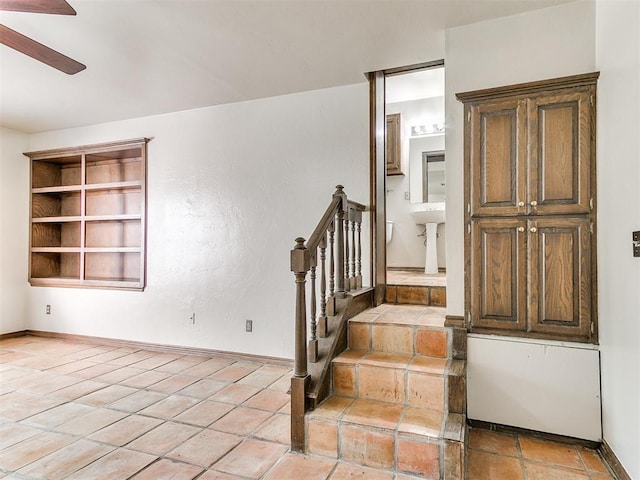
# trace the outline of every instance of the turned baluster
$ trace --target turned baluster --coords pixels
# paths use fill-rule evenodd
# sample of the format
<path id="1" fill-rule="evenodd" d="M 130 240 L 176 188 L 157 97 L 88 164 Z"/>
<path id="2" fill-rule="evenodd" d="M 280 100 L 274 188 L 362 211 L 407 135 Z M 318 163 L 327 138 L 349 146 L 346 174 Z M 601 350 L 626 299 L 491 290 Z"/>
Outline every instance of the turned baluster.
<path id="1" fill-rule="evenodd" d="M 357 241 L 358 249 L 357 247 L 356 268 L 356 288 L 362 288 L 362 256 L 361 233 L 361 228 L 362 224 L 361 220 L 356 223 L 357 227 Z"/>
<path id="2" fill-rule="evenodd" d="M 355 236 L 356 228 L 355 214 L 355 210 L 350 209 L 349 215 L 350 213 L 351 241 L 350 263 L 349 270 L 349 277 L 351 291 L 357 289 L 356 268 L 356 240 Z"/>
<path id="3" fill-rule="evenodd" d="M 318 351 L 317 329 L 316 318 L 316 306 L 317 302 L 316 297 L 316 261 L 314 257 L 312 260 L 310 279 L 311 296 L 310 301 L 310 337 L 308 347 L 308 358 L 310 363 L 314 363 L 317 361 Z"/>
<path id="4" fill-rule="evenodd" d="M 345 298 L 345 267 L 346 263 L 345 258 L 345 210 L 347 203 L 346 196 L 343 191 L 343 187 L 338 184 L 335 196 L 341 196 L 342 201 L 337 214 L 337 224 L 335 228 L 337 236 L 336 243 L 336 252 L 337 256 L 336 263 L 337 270 L 336 275 L 336 297 L 341 298 Z"/>
<path id="5" fill-rule="evenodd" d="M 361 237 L 362 215 L 362 209 L 354 205 L 350 210 L 350 216 L 352 220 L 352 229 L 353 227 L 352 235 L 354 247 L 352 256 L 354 264 L 353 269 L 353 276 L 351 280 L 354 289 L 358 289 L 362 287 L 362 250 Z"/>
<path id="6" fill-rule="evenodd" d="M 328 230 L 329 252 L 329 295 L 327 301 L 327 313 L 330 317 L 335 315 L 335 261 L 336 263 L 334 248 L 335 219 L 329 226 Z"/>
<path id="7" fill-rule="evenodd" d="M 348 292 L 351 290 L 351 284 L 350 279 L 351 275 L 350 268 L 350 241 L 349 243 L 350 221 L 349 216 L 347 211 L 345 216 L 344 227 L 344 277 L 345 291 Z"/>
<path id="8" fill-rule="evenodd" d="M 326 308 L 327 304 L 326 291 L 326 254 L 327 234 L 325 233 L 321 240 L 319 245 L 321 268 L 320 291 L 320 315 L 317 320 L 318 337 L 323 338 L 327 337 L 327 313 Z"/>

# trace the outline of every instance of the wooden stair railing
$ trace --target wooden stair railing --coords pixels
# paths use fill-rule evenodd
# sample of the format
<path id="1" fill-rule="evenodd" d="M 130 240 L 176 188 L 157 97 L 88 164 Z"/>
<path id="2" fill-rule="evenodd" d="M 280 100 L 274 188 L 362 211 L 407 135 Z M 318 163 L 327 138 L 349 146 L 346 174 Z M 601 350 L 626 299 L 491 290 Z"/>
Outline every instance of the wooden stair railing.
<path id="1" fill-rule="evenodd" d="M 363 205 L 348 199 L 342 185 L 338 185 L 330 203 L 323 216 L 306 243 L 304 238 L 297 238 L 295 247 L 291 250 L 291 271 L 295 274 L 296 292 L 295 325 L 295 352 L 294 373 L 291 384 L 291 449 L 302 453 L 305 449 L 304 417 L 307 410 L 317 405 L 328 392 L 326 388 L 331 360 L 346 348 L 346 322 L 350 316 L 370 306 L 370 301 L 366 299 L 355 302 L 356 308 L 351 308 L 351 301 L 355 293 L 362 290 L 362 243 L 361 239 L 362 213 L 368 209 Z M 310 296 L 308 313 L 306 297 L 308 273 L 310 282 L 309 291 Z M 320 268 L 320 282 L 316 285 L 318 264 Z M 307 333 L 307 318 L 309 318 L 309 333 Z"/>

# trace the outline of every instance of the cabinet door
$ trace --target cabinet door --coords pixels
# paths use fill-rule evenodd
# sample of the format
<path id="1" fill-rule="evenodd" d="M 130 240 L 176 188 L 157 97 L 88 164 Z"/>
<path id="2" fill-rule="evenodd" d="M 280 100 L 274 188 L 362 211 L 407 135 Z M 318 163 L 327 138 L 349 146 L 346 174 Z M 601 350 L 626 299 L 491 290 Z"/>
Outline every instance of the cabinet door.
<path id="1" fill-rule="evenodd" d="M 390 114 L 386 116 L 386 171 L 387 175 L 402 175 L 401 164 L 401 113 L 396 114 Z"/>
<path id="2" fill-rule="evenodd" d="M 471 323 L 474 328 L 486 328 L 508 330 L 525 330 L 526 310 L 526 244 L 525 221 L 515 218 L 493 219 L 473 220 L 471 232 Z"/>
<path id="3" fill-rule="evenodd" d="M 525 189 L 526 173 L 524 169 L 526 165 L 526 105 L 524 100 L 511 99 L 490 103 L 471 105 L 470 110 L 469 140 L 470 150 L 469 180 L 471 211 L 471 216 L 495 216 L 514 215 L 525 213 L 526 187 Z"/>
<path id="4" fill-rule="evenodd" d="M 565 214 L 590 213 L 590 198 L 593 119 L 589 92 L 575 92 L 571 93 L 536 97 L 528 100 L 529 148 L 529 184 L 528 201 L 532 214 Z"/>
<path id="5" fill-rule="evenodd" d="M 591 321 L 591 276 L 590 223 L 588 218 L 561 217 L 530 220 L 528 224 L 528 240 L 530 256 L 529 277 L 529 331 L 584 339 L 590 337 Z"/>

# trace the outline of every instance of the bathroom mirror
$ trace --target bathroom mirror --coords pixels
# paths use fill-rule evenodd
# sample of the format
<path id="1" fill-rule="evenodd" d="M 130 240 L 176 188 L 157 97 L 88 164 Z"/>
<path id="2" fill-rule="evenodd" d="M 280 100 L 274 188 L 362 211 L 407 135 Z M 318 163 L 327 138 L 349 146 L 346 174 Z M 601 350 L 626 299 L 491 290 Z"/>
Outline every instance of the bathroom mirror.
<path id="1" fill-rule="evenodd" d="M 430 202 L 445 202 L 445 184 L 444 141 L 444 135 L 439 135 L 411 137 L 409 144 L 409 160 L 410 200 L 411 204 Z"/>
<path id="2" fill-rule="evenodd" d="M 444 151 L 422 152 L 423 180 L 423 202 L 441 202 L 445 201 L 445 166 L 444 162 L 445 158 Z"/>

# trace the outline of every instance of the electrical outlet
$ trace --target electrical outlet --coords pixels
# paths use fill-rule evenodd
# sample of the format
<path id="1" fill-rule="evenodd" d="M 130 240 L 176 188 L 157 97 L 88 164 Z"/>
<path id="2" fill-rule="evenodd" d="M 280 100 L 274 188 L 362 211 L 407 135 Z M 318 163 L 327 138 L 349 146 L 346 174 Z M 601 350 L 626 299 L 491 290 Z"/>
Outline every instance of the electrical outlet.
<path id="1" fill-rule="evenodd" d="M 50 305 L 46 305 L 46 313 L 47 315 L 51 314 L 51 307 Z"/>
<path id="2" fill-rule="evenodd" d="M 409 199 L 410 201 L 410 192 L 404 192 L 404 199 L 408 201 Z"/>
<path id="3" fill-rule="evenodd" d="M 252 332 L 252 320 L 246 320 L 246 332 Z"/>
<path id="4" fill-rule="evenodd" d="M 191 324 L 195 324 L 196 314 L 194 311 L 189 317 L 189 323 Z"/>

